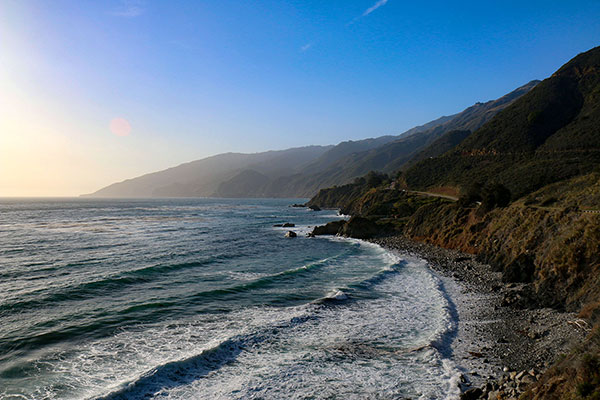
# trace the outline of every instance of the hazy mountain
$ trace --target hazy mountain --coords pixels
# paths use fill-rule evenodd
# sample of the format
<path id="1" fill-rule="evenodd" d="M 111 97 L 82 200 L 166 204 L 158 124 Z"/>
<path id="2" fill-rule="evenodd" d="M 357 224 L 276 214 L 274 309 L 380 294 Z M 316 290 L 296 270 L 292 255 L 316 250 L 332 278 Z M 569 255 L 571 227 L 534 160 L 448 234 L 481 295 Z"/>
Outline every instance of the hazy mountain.
<path id="1" fill-rule="evenodd" d="M 355 141 L 346 141 L 334 146 L 311 146 L 278 151 L 270 151 L 252 154 L 234 153 L 226 153 L 191 162 L 110 185 L 86 196 L 91 197 L 268 197 L 296 196 L 311 192 L 314 183 L 304 188 L 300 185 L 292 185 L 286 190 L 282 190 L 290 177 L 305 176 L 321 171 L 345 156 L 378 147 L 405 135 L 412 135 L 447 121 L 450 116 L 437 119 L 421 126 L 415 127 L 397 136 L 385 136 Z M 246 185 L 247 179 L 254 184 Z"/>
<path id="2" fill-rule="evenodd" d="M 415 127 L 397 136 L 385 136 L 355 141 L 348 141 L 342 142 L 328 150 L 313 162 L 302 168 L 299 173 L 274 179 L 256 186 L 242 197 L 309 197 L 315 193 L 321 188 L 334 184 L 341 183 L 363 174 L 364 166 L 359 166 L 358 170 L 354 170 L 354 164 L 358 165 L 357 158 L 371 150 L 385 147 L 389 143 L 405 137 L 407 141 L 415 141 L 420 134 L 447 122 L 457 115 L 444 116 L 423 125 Z M 231 193 L 240 193 L 235 186 L 242 178 L 225 181 L 214 194 L 219 197 L 233 197 Z M 241 178 L 246 175 L 246 171 L 240 171 Z"/>
<path id="3" fill-rule="evenodd" d="M 455 118 L 458 114 L 448 116 L 443 116 L 437 119 L 422 125 L 414 127 L 397 136 L 393 136 L 389 135 L 376 138 L 372 138 L 356 141 L 345 141 L 340 143 L 329 150 L 322 155 L 315 161 L 301 170 L 304 175 L 321 172 L 332 166 L 345 157 L 352 157 L 353 154 L 361 153 L 378 148 L 402 138 L 405 138 L 425 132 L 437 127 Z"/>
<path id="4" fill-rule="evenodd" d="M 530 90 L 538 81 L 534 81 L 498 99 L 484 103 L 478 103 L 458 114 L 442 117 L 396 136 L 391 135 L 355 141 L 346 141 L 334 146 L 312 146 L 252 154 L 226 153 L 187 163 L 171 168 L 110 185 L 87 196 L 100 197 L 310 197 L 323 187 L 345 183 L 372 170 L 392 172 L 402 167 L 414 156 L 443 135 L 454 130 L 475 130 L 520 96 Z"/>
<path id="5" fill-rule="evenodd" d="M 94 197 L 179 197 L 214 196 L 222 182 L 232 179 L 241 171 L 250 169 L 271 179 L 295 173 L 298 168 L 316 159 L 333 146 L 309 146 L 279 151 L 271 151 L 253 154 L 231 153 L 226 153 L 187 163 L 161 171 L 148 174 L 121 182 L 113 184 L 88 195 Z"/>

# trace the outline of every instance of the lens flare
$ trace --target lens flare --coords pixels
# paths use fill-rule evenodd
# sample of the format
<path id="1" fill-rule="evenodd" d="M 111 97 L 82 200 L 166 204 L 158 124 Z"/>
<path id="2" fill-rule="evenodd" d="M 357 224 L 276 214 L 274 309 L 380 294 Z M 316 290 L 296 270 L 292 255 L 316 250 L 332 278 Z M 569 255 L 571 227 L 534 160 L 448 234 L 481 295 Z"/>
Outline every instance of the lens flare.
<path id="1" fill-rule="evenodd" d="M 114 134 L 118 136 L 127 136 L 130 134 L 131 130 L 131 126 L 127 120 L 123 118 L 115 118 L 111 120 L 110 125 L 110 131 Z"/>

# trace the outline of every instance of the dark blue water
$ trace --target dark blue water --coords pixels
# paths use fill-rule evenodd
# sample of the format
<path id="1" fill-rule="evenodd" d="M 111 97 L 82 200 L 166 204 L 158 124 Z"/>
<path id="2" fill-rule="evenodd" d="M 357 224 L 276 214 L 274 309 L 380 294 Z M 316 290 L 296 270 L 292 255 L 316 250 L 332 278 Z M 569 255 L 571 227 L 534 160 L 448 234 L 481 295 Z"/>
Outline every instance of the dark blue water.
<path id="1" fill-rule="evenodd" d="M 394 398 L 403 397 L 439 398 L 455 394 L 454 381 L 457 372 L 434 345 L 452 328 L 444 295 L 423 262 L 399 258 L 374 245 L 354 240 L 304 237 L 311 227 L 338 218 L 333 211 L 316 212 L 287 206 L 296 200 L 183 199 L 171 200 L 4 200 L 0 200 L 0 399 L 124 399 L 171 398 L 175 399 L 284 398 Z M 284 238 L 285 229 L 272 226 L 284 222 L 296 223 L 297 239 Z"/>

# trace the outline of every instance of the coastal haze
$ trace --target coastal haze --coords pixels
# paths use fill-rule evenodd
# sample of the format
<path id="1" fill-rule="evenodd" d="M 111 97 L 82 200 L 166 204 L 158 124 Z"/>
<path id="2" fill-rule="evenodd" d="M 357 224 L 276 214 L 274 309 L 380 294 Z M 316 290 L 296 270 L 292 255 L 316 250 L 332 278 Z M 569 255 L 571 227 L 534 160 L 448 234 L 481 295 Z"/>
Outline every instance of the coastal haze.
<path id="1" fill-rule="evenodd" d="M 236 2 L 166 4 L 144 0 L 115 0 L 85 3 L 29 1 L 4 1 L 0 7 L 0 44 L 3 56 L 0 65 L 0 196 L 76 196 L 93 193 L 111 184 L 223 153 L 255 153 L 316 145 L 325 146 L 400 133 L 445 115 L 453 115 L 478 102 L 498 98 L 528 82 L 546 77 L 576 54 L 596 46 L 598 2 L 584 0 L 575 7 L 567 3 L 534 1 L 521 4 L 467 2 L 458 7 L 439 1 L 429 7 L 395 1 L 356 1 L 344 5 L 319 2 L 290 3 L 270 2 L 241 5 Z"/>
<path id="2" fill-rule="evenodd" d="M 0 400 L 259 399 L 576 399 L 600 399 L 600 3 L 595 1 L 512 4 L 481 2 L 410 4 L 394 0 L 338 2 L 164 2 L 145 0 L 112 0 L 101 2 L 24 0 L 0 3 Z"/>

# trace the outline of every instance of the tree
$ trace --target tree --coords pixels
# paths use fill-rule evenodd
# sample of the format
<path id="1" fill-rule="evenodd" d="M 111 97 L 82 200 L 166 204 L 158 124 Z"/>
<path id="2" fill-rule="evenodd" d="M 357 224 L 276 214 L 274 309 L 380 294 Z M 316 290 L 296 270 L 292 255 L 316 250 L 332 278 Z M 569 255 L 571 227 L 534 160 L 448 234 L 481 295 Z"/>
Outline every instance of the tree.
<path id="1" fill-rule="evenodd" d="M 356 177 L 353 182 L 354 185 L 364 185 L 366 182 L 365 178 L 363 177 Z"/>
<path id="2" fill-rule="evenodd" d="M 461 188 L 461 194 L 459 198 L 458 203 L 461 207 L 468 207 L 472 206 L 476 203 L 482 201 L 481 193 L 483 189 L 482 184 L 478 182 L 474 182 L 467 186 L 468 187 Z"/>
<path id="3" fill-rule="evenodd" d="M 499 183 L 490 183 L 483 185 L 478 182 L 474 182 L 464 189 L 459 199 L 459 206 L 466 207 L 472 206 L 477 203 L 481 203 L 481 208 L 485 211 L 489 211 L 497 207 L 505 207 L 510 204 L 511 196 L 511 191 Z"/>
<path id="4" fill-rule="evenodd" d="M 388 176 L 386 174 L 375 171 L 370 171 L 365 177 L 367 185 L 371 188 L 372 188 L 376 187 L 380 185 L 386 180 L 388 180 Z"/>
<path id="5" fill-rule="evenodd" d="M 511 198 L 511 192 L 506 187 L 499 183 L 492 183 L 487 185 L 483 188 L 482 195 L 482 207 L 488 211 L 493 209 L 497 207 L 505 207 L 509 205 Z"/>

